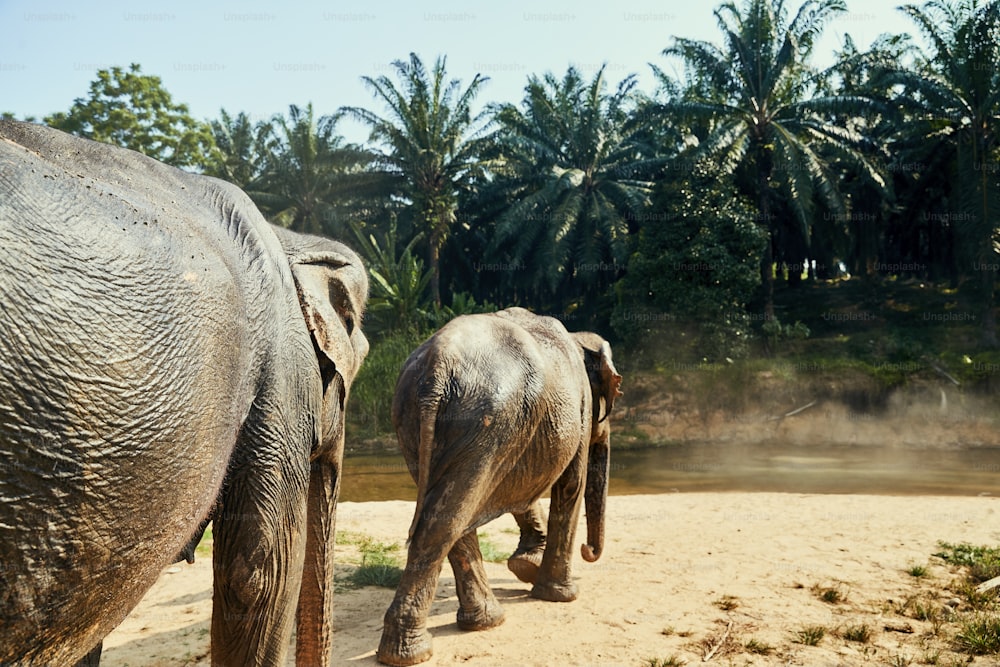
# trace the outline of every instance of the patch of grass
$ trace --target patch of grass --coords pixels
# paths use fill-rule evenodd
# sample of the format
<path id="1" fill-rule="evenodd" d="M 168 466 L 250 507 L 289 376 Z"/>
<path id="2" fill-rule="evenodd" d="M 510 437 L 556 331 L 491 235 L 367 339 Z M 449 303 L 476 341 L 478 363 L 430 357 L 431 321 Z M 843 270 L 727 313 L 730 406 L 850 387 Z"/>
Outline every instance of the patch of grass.
<path id="1" fill-rule="evenodd" d="M 755 638 L 752 638 L 744 643 L 744 647 L 746 651 L 753 654 L 766 656 L 771 654 L 774 650 L 774 647 L 764 642 L 759 641 Z"/>
<path id="2" fill-rule="evenodd" d="M 913 659 L 909 656 L 902 654 L 895 654 L 890 656 L 887 664 L 891 667 L 908 667 L 913 664 Z"/>
<path id="3" fill-rule="evenodd" d="M 927 566 L 915 564 L 910 566 L 906 571 L 909 575 L 915 578 L 922 578 L 928 576 L 928 570 Z"/>
<path id="4" fill-rule="evenodd" d="M 201 556 L 207 558 L 211 556 L 214 542 L 211 523 L 205 530 L 201 540 L 195 549 L 196 557 Z"/>
<path id="5" fill-rule="evenodd" d="M 986 581 L 1000 575 L 1000 547 L 976 546 L 968 543 L 952 544 L 944 542 L 939 542 L 940 552 L 933 554 L 949 563 L 968 568 L 969 576 L 978 583 Z"/>
<path id="6" fill-rule="evenodd" d="M 678 656 L 676 654 L 666 658 L 647 658 L 642 665 L 645 667 L 682 667 L 688 664 L 687 660 Z"/>
<path id="7" fill-rule="evenodd" d="M 996 599 L 996 590 L 992 590 L 979 592 L 975 580 L 971 578 L 963 582 L 956 588 L 956 592 L 962 596 L 973 610 L 978 611 L 990 610 L 995 607 Z"/>
<path id="8" fill-rule="evenodd" d="M 925 652 L 921 659 L 921 663 L 925 665 L 939 665 L 941 658 L 941 654 L 939 650 L 934 650 Z"/>
<path id="9" fill-rule="evenodd" d="M 932 603 L 927 603 L 920 601 L 915 601 L 913 608 L 913 618 L 918 620 L 936 623 L 940 620 L 940 608 Z"/>
<path id="10" fill-rule="evenodd" d="M 941 611 L 940 607 L 933 598 L 926 593 L 919 593 L 909 597 L 903 601 L 890 607 L 891 612 L 902 616 L 906 616 L 917 620 L 938 623 L 941 619 Z"/>
<path id="11" fill-rule="evenodd" d="M 826 628 L 818 625 L 804 627 L 796 632 L 796 636 L 794 642 L 800 644 L 807 646 L 817 646 L 826 635 Z"/>
<path id="12" fill-rule="evenodd" d="M 858 624 L 849 626 L 842 631 L 842 636 L 845 640 L 864 644 L 871 641 L 873 633 L 870 627 L 866 624 Z"/>
<path id="13" fill-rule="evenodd" d="M 737 597 L 729 595 L 724 595 L 713 603 L 723 611 L 731 611 L 739 607 L 739 601 Z"/>
<path id="14" fill-rule="evenodd" d="M 479 546 L 483 560 L 496 563 L 505 562 L 511 554 L 506 550 L 501 549 L 491 541 L 484 535 L 478 536 Z"/>
<path id="15" fill-rule="evenodd" d="M 1000 615 L 978 613 L 967 617 L 960 622 L 960 627 L 955 639 L 956 645 L 964 652 L 974 655 L 991 655 L 1000 654 Z"/>
<path id="16" fill-rule="evenodd" d="M 361 565 L 350 575 L 350 581 L 357 586 L 377 586 L 389 588 L 397 588 L 402 572 L 400 560 L 400 545 L 396 543 L 384 543 L 365 536 L 357 545 L 361 554 Z"/>
<path id="17" fill-rule="evenodd" d="M 814 587 L 813 589 L 819 599 L 829 604 L 839 604 L 847 601 L 847 594 L 844 588 L 840 585 L 833 587 Z"/>
<path id="18" fill-rule="evenodd" d="M 335 536 L 335 543 L 337 546 L 356 545 L 369 538 L 362 533 L 348 530 L 337 530 Z"/>

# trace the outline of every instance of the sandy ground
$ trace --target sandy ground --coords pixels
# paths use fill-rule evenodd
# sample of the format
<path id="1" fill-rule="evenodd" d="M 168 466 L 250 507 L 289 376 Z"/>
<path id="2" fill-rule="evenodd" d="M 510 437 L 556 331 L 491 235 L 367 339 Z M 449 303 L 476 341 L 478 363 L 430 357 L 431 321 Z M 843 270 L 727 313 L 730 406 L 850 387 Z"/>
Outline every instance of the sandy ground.
<path id="1" fill-rule="evenodd" d="M 753 493 L 680 493 L 667 495 L 615 496 L 608 499 L 607 548 L 599 563 L 574 562 L 581 596 L 573 603 L 536 602 L 502 563 L 487 564 L 491 583 L 506 612 L 506 623 L 486 632 L 463 633 L 454 625 L 457 605 L 450 569 L 445 568 L 429 620 L 436 655 L 426 665 L 633 665 L 666 664 L 838 666 L 842 665 L 999 664 L 998 657 L 969 658 L 951 651 L 957 624 L 917 620 L 919 607 L 942 610 L 953 597 L 958 573 L 934 555 L 940 541 L 1000 545 L 1000 501 L 993 497 L 906 497 Z M 103 665 L 207 665 L 211 604 L 211 563 L 204 555 L 192 567 L 182 563 L 167 569 L 140 605 L 106 641 Z M 335 665 L 373 665 L 384 613 L 394 592 L 386 588 L 368 587 L 337 593 Z M 403 542 L 411 518 L 412 502 L 342 503 L 337 527 L 352 539 L 364 534 L 387 542 Z M 512 519 L 504 517 L 480 530 L 493 544 L 512 550 L 517 540 Z M 826 634 L 816 647 L 799 643 L 799 632 L 810 626 L 823 626 Z M 844 629 L 863 624 L 871 628 L 872 638 L 864 644 L 843 638 Z M 346 572 L 358 558 L 355 545 L 344 544 L 337 556 Z M 834 605 L 821 599 L 821 592 L 833 588 L 842 600 Z M 927 565 L 928 575 L 917 579 L 906 571 L 913 565 Z M 770 650 L 764 655 L 747 650 L 747 643 Z"/>

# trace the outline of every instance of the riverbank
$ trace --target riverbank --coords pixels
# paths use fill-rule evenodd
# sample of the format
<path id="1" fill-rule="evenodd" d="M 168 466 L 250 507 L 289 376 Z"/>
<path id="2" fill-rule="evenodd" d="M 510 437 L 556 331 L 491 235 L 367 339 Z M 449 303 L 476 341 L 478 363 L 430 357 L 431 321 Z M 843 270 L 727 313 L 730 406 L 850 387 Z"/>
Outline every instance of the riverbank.
<path id="1" fill-rule="evenodd" d="M 959 573 L 935 555 L 941 542 L 1000 545 L 1000 501 L 993 497 L 818 495 L 770 493 L 678 493 L 659 495 L 611 496 L 608 503 L 607 547 L 599 563 L 573 562 L 581 597 L 571 604 L 537 602 L 502 563 L 488 563 L 490 582 L 506 612 L 506 624 L 486 632 L 462 633 L 455 626 L 456 601 L 451 571 L 445 566 L 429 622 L 436 655 L 427 665 L 647 665 L 652 658 L 667 664 L 848 666 L 853 665 L 925 664 L 935 655 L 939 664 L 996 665 L 996 656 L 978 657 L 966 664 L 967 655 L 951 652 L 957 627 L 947 604 L 961 597 L 956 589 Z M 181 564 L 167 569 L 141 604 L 106 641 L 104 666 L 208 666 L 211 559 L 202 553 L 193 567 Z M 394 592 L 388 588 L 367 587 L 337 592 L 334 665 L 373 665 L 383 616 Z M 405 501 L 342 503 L 337 527 L 343 534 L 402 544 L 414 505 Z M 504 517 L 479 531 L 501 550 L 511 550 L 517 540 L 512 519 Z M 357 558 L 357 538 L 337 547 L 338 571 L 347 572 Z M 863 626 L 871 632 L 866 642 L 851 641 L 843 635 Z M 819 627 L 825 635 L 812 647 L 807 640 Z M 924 576 L 913 577 L 916 565 L 926 569 Z"/>

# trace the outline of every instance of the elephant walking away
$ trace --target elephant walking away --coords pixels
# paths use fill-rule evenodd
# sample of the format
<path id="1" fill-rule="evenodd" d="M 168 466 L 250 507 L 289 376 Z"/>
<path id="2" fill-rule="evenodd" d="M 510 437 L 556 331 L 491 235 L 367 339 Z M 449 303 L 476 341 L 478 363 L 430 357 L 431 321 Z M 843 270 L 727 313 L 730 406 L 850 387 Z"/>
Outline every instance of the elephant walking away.
<path id="1" fill-rule="evenodd" d="M 477 528 L 507 512 L 513 513 L 522 530 L 522 541 L 507 565 L 523 580 L 533 582 L 531 595 L 542 600 L 572 601 L 578 594 L 570 575 L 572 549 L 581 503 L 585 498 L 588 536 L 581 553 L 586 561 L 596 561 L 602 550 L 610 448 L 609 416 L 622 381 L 613 364 L 610 345 L 595 333 L 569 333 L 559 321 L 514 308 L 495 313 L 457 317 L 410 354 L 399 375 L 392 410 L 393 423 L 403 452 L 419 493 L 410 530 L 407 563 L 393 601 L 386 613 L 377 659 L 388 665 L 411 665 L 427 660 L 433 651 L 426 621 L 445 556 L 452 565 L 459 599 L 458 624 L 462 630 L 481 630 L 501 624 L 504 613 L 488 585 L 477 538 Z M 537 501 L 551 487 L 551 499 L 547 523 Z"/>
<path id="2" fill-rule="evenodd" d="M 123 619 L 213 512 L 214 582 L 211 648 L 213 665 L 282 665 L 296 623 L 298 664 L 327 665 L 331 636 L 333 531 L 343 449 L 344 410 L 352 382 L 369 347 L 360 327 L 368 289 L 367 274 L 356 254 L 340 243 L 271 227 L 244 193 L 228 183 L 171 168 L 134 152 L 81 139 L 38 125 L 0 120 L 0 594 L 0 665 L 71 665 L 85 657 Z"/>

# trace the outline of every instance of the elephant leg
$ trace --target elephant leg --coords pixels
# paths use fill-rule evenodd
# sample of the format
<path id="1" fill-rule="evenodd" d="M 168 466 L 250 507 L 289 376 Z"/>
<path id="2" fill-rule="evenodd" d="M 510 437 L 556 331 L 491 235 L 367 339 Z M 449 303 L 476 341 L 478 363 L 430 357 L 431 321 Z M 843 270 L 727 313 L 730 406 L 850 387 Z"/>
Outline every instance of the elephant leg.
<path id="1" fill-rule="evenodd" d="M 573 546 L 580 509 L 582 504 L 585 467 L 581 456 L 577 456 L 552 487 L 548 524 L 548 536 L 543 556 L 531 593 L 533 597 L 550 601 L 567 602 L 577 599 L 578 587 L 571 579 L 570 566 L 573 554 Z"/>
<path id="2" fill-rule="evenodd" d="M 457 616 L 457 623 L 460 629 L 470 631 L 490 629 L 503 623 L 504 613 L 490 587 L 483 564 L 476 531 L 472 531 L 459 538 L 447 556 L 454 572 L 460 607 Z"/>
<path id="3" fill-rule="evenodd" d="M 432 656 L 431 635 L 426 627 L 426 620 L 435 595 L 440 574 L 445 558 L 465 534 L 472 523 L 470 499 L 464 495 L 451 495 L 447 503 L 425 497 L 425 503 L 416 517 L 408 551 L 407 562 L 393 600 L 385 614 L 383 631 L 376 657 L 381 663 L 395 666 L 412 665 L 428 660 Z M 470 476 L 465 485 L 468 490 L 482 487 L 482 480 Z M 469 547 L 460 547 L 458 553 L 468 556 Z M 481 554 L 476 560 L 481 568 Z"/>
<path id="4" fill-rule="evenodd" d="M 435 595 L 443 561 L 454 540 L 446 543 L 430 540 L 423 534 L 417 532 L 411 540 L 406 565 L 393 600 L 385 614 L 383 631 L 376 656 L 379 661 L 387 665 L 400 666 L 414 665 L 429 659 L 432 654 L 431 634 L 426 628 L 426 619 Z"/>
<path id="5" fill-rule="evenodd" d="M 252 432 L 241 436 L 214 521 L 214 573 L 211 645 L 213 665 L 285 666 L 301 584 L 306 538 L 305 532 L 308 483 L 308 443 L 294 443 L 287 435 L 267 433 L 267 424 L 285 422 L 276 417 L 270 420 L 251 414 L 247 421 Z"/>
<path id="6" fill-rule="evenodd" d="M 99 667 L 101 657 L 103 641 L 101 641 L 85 656 L 76 663 L 75 667 Z"/>
<path id="7" fill-rule="evenodd" d="M 546 526 L 547 519 L 544 510 L 536 500 L 525 512 L 516 512 L 512 514 L 520 529 L 520 539 L 517 548 L 507 561 L 507 567 L 520 581 L 534 584 L 543 557 L 546 540 Z"/>

